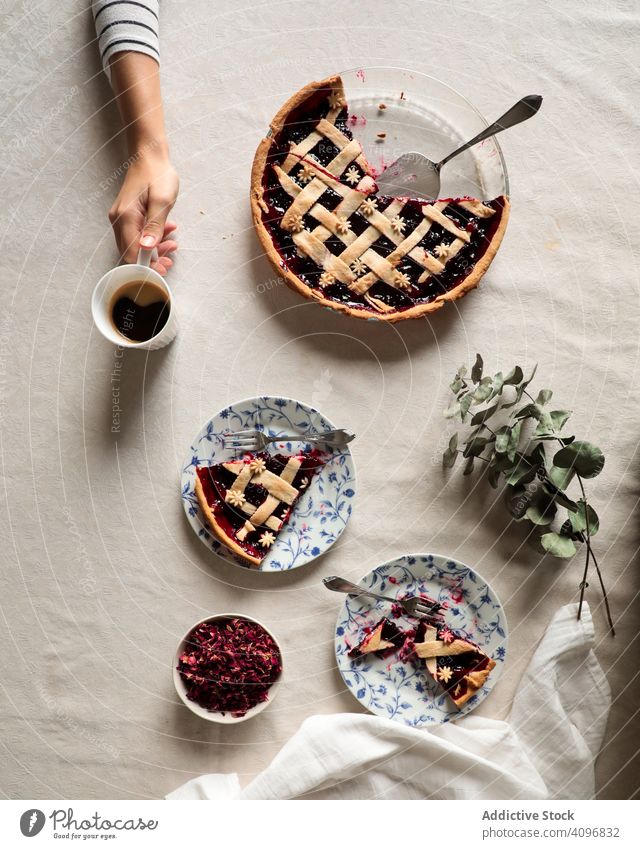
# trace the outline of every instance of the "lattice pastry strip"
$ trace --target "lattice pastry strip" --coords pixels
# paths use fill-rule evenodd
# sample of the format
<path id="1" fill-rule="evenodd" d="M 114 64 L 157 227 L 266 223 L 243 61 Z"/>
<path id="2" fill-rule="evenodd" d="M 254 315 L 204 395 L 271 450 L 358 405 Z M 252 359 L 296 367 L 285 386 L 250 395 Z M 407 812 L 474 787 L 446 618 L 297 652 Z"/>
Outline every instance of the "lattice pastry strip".
<path id="1" fill-rule="evenodd" d="M 358 142 L 351 140 L 337 129 L 332 121 L 322 119 L 306 138 L 297 144 L 292 146 L 282 165 L 284 172 L 289 173 L 297 163 L 307 158 L 307 156 L 322 139 L 326 138 L 339 149 L 340 153 L 333 159 L 333 168 L 327 168 L 332 174 L 339 175 L 353 162 L 357 163 L 363 171 L 367 172 L 368 166 Z"/>
<path id="2" fill-rule="evenodd" d="M 298 164 L 307 157 L 307 155 L 323 138 L 317 130 L 314 130 L 299 143 L 291 147 L 289 152 L 282 165 L 283 170 L 288 173 Z"/>
<path id="3" fill-rule="evenodd" d="M 225 500 L 232 506 L 241 509 L 248 517 L 244 525 L 238 532 L 237 536 L 241 541 L 258 526 L 264 525 L 277 532 L 281 527 L 283 522 L 272 515 L 282 504 L 291 505 L 299 494 L 298 490 L 291 484 L 300 468 L 301 462 L 299 458 L 291 457 L 279 476 L 265 469 L 258 463 L 231 462 L 223 464 L 224 468 L 236 476 L 234 483 L 226 494 Z M 262 486 L 269 494 L 261 505 L 255 507 L 244 498 L 244 493 L 249 483 Z"/>
<path id="4" fill-rule="evenodd" d="M 435 639 L 431 639 L 424 642 L 415 644 L 415 651 L 417 656 L 422 659 L 426 659 L 457 655 L 476 651 L 475 646 L 467 641 L 460 639 L 456 639 L 448 644 L 441 640 Z"/>

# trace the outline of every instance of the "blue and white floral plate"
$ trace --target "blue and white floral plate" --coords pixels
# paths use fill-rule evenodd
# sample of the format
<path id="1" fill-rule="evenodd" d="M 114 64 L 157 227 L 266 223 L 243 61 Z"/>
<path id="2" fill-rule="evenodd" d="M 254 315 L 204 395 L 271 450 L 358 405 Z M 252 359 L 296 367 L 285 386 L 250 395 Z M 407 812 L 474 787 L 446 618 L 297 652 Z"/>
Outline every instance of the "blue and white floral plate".
<path id="1" fill-rule="evenodd" d="M 262 396 L 235 403 L 219 412 L 203 426 L 190 447 L 182 469 L 181 488 L 184 509 L 191 527 L 207 547 L 231 563 L 246 567 L 245 563 L 217 540 L 210 532 L 200 510 L 194 490 L 197 465 L 223 462 L 237 455 L 223 448 L 223 437 L 225 433 L 251 429 L 259 430 L 270 436 L 317 433 L 333 429 L 334 425 L 315 409 L 299 401 L 278 397 Z M 260 572 L 281 571 L 304 566 L 326 552 L 342 534 L 351 513 L 356 484 L 353 460 L 348 447 L 332 454 L 297 503 L 287 524 L 279 534 L 275 544 L 261 564 Z M 304 442 L 269 445 L 271 453 L 292 453 L 306 447 Z"/>
<path id="2" fill-rule="evenodd" d="M 470 712 L 491 692 L 501 674 L 507 647 L 507 626 L 504 610 L 495 592 L 489 584 L 471 568 L 455 560 L 434 554 L 404 555 L 375 568 L 357 583 L 383 595 L 398 597 L 423 593 L 449 606 L 444 615 L 448 625 L 478 645 L 497 662 L 485 686 L 459 710 L 421 664 L 399 661 L 394 654 L 383 659 L 369 654 L 356 659 L 348 656 L 349 648 L 359 643 L 363 626 L 374 626 L 384 616 L 392 618 L 389 604 L 362 597 L 346 596 L 336 625 L 335 648 L 338 667 L 347 686 L 358 700 L 373 713 L 415 727 L 447 722 Z M 401 615 L 395 621 L 403 630 L 416 627 L 416 620 Z"/>

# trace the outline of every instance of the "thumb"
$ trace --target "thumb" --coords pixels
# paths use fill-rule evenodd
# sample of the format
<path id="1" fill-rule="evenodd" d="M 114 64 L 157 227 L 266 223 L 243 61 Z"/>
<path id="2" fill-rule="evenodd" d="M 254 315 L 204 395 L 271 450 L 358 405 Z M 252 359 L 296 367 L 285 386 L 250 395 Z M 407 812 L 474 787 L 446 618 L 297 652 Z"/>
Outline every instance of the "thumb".
<path id="1" fill-rule="evenodd" d="M 167 217 L 173 205 L 173 199 L 168 200 L 161 196 L 150 194 L 147 207 L 147 218 L 140 239 L 140 245 L 147 249 L 155 247 L 162 241 Z"/>

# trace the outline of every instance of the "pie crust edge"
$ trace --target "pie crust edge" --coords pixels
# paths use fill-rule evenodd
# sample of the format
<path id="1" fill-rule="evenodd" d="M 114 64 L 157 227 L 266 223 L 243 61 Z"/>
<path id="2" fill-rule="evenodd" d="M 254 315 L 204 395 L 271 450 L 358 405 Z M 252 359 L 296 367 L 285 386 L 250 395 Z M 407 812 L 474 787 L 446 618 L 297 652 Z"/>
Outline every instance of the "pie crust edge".
<path id="1" fill-rule="evenodd" d="M 429 314 L 441 309 L 447 301 L 455 301 L 476 288 L 494 258 L 504 236 L 510 213 L 510 202 L 506 196 L 501 196 L 503 203 L 499 224 L 485 252 L 472 271 L 460 284 L 430 302 L 416 305 L 405 310 L 379 314 L 368 310 L 355 308 L 324 297 L 322 293 L 305 284 L 291 271 L 282 265 L 282 259 L 276 249 L 271 238 L 262 221 L 262 213 L 266 210 L 263 199 L 263 178 L 269 152 L 274 138 L 283 128 L 289 114 L 317 90 L 342 85 L 341 77 L 337 75 L 322 80 L 309 83 L 289 98 L 280 109 L 270 123 L 271 134 L 261 140 L 256 151 L 251 173 L 250 199 L 254 226 L 266 255 L 279 276 L 283 277 L 288 286 L 307 299 L 314 300 L 326 307 L 360 319 L 384 321 L 392 323 Z"/>
<path id="2" fill-rule="evenodd" d="M 465 679 L 468 688 L 466 693 L 460 698 L 456 700 L 451 696 L 457 707 L 460 708 L 479 691 L 486 681 L 491 671 L 496 665 L 496 661 L 489 657 L 489 661 L 486 667 L 482 670 L 478 670 L 466 675 Z M 472 680 L 471 676 L 476 676 L 476 681 Z"/>
<path id="3" fill-rule="evenodd" d="M 207 501 L 199 478 L 196 475 L 195 484 L 195 493 L 200 507 L 211 530 L 220 542 L 251 565 L 259 567 L 262 561 L 248 553 L 231 538 L 228 535 L 218 523 Z"/>

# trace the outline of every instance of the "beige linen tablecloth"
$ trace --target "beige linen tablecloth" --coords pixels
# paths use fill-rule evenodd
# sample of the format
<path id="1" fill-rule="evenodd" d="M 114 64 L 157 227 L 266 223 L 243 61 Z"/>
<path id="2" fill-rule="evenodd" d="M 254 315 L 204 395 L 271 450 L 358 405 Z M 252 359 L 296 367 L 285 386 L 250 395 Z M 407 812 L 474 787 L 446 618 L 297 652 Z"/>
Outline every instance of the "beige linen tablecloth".
<path id="1" fill-rule="evenodd" d="M 120 359 L 90 326 L 89 299 L 94 282 L 116 259 L 106 214 L 125 166 L 118 117 L 99 63 L 86 1 L 6 4 L 1 37 L 3 174 L 0 341 L 2 480 L 0 791 L 6 797 L 159 797 L 198 774 L 238 772 L 243 783 L 265 768 L 287 739 L 310 715 L 361 710 L 336 673 L 332 644 L 338 600 L 320 587 L 320 577 L 338 572 L 355 580 L 379 562 L 404 552 L 430 550 L 458 556 L 490 579 L 506 606 L 511 640 L 505 674 L 478 714 L 504 720 L 521 674 L 554 611 L 576 598 L 582 563 L 542 559 L 524 543 L 523 527 L 509 523 L 500 497 L 478 480 L 442 474 L 439 458 L 449 429 L 441 414 L 454 368 L 481 350 L 490 369 L 539 364 L 540 385 L 553 387 L 559 407 L 574 409 L 573 429 L 601 446 L 608 457 L 603 474 L 588 486 L 603 526 L 596 540 L 619 627 L 615 641 L 608 636 L 595 582 L 588 590 L 596 628 L 596 653 L 612 686 L 614 702 L 596 777 L 601 797 L 634 796 L 640 785 L 638 698 L 637 432 L 638 282 L 638 12 L 630 2 L 581 4 L 382 2 L 257 4 L 163 1 L 162 71 L 173 156 L 183 182 L 179 204 L 180 252 L 173 276 L 182 329 L 174 346 L 149 357 L 135 352 Z M 480 290 L 432 319 L 394 327 L 350 321 L 306 303 L 275 281 L 250 227 L 247 178 L 255 145 L 283 98 L 309 80 L 357 65 L 410 65 L 454 85 L 491 118 L 525 93 L 542 93 L 546 100 L 537 119 L 501 137 L 512 184 L 513 214 L 503 246 Z M 357 431 L 358 494 L 352 521 L 330 555 L 291 574 L 262 575 L 238 569 L 209 555 L 185 522 L 177 485 L 184 452 L 201 423 L 226 403 L 259 393 L 285 394 L 316 405 L 331 419 Z M 171 683 L 171 660 L 178 638 L 198 616 L 233 609 L 262 618 L 280 637 L 288 653 L 288 677 L 276 703 L 255 720 L 231 729 L 204 723 L 180 705 Z M 115 388 L 120 411 L 120 432 L 111 432 Z"/>

